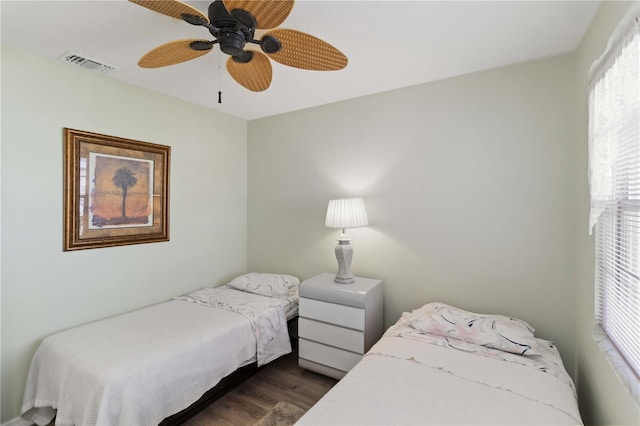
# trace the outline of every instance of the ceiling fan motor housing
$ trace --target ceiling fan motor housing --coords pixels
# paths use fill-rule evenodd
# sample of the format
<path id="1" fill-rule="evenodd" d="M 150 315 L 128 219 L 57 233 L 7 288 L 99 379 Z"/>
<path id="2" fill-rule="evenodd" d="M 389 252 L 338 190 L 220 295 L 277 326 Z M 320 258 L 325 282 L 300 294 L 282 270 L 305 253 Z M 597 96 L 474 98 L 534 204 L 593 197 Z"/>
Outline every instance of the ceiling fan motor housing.
<path id="1" fill-rule="evenodd" d="M 245 37 L 243 32 L 241 31 L 234 32 L 230 31 L 222 31 L 218 36 L 218 42 L 222 51 L 226 54 L 233 56 L 242 54 L 244 51 L 244 47 L 246 43 Z"/>

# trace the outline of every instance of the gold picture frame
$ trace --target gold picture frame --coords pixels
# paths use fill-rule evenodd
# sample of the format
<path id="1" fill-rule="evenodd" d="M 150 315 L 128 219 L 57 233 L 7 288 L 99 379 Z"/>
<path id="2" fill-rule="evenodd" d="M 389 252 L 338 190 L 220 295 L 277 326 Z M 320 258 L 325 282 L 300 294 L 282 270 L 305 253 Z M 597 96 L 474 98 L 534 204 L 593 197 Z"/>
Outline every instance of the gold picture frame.
<path id="1" fill-rule="evenodd" d="M 169 191 L 170 147 L 156 144 L 72 129 L 64 128 L 64 251 L 169 241 Z"/>

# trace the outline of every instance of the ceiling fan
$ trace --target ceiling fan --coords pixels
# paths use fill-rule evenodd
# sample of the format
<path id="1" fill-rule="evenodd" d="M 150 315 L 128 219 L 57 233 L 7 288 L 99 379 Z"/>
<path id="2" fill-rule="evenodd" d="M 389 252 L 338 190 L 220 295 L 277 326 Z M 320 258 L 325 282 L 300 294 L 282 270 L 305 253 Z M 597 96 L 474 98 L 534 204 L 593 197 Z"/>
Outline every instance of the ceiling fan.
<path id="1" fill-rule="evenodd" d="M 131 2 L 165 15 L 185 21 L 190 24 L 205 27 L 215 40 L 193 39 L 186 39 L 169 42 L 152 49 L 139 60 L 138 65 L 144 68 L 154 68 L 177 64 L 202 56 L 212 50 L 217 43 L 222 52 L 230 56 L 227 61 L 227 70 L 236 82 L 251 91 L 258 92 L 266 90 L 270 85 L 272 78 L 272 69 L 269 58 L 288 66 L 310 70 L 340 70 L 347 65 L 347 56 L 325 41 L 300 31 L 288 29 L 274 29 L 285 20 L 293 8 L 294 0 L 215 0 L 208 6 L 208 16 L 189 5 L 177 0 L 128 0 Z M 256 30 L 269 30 L 258 39 L 256 39 Z"/>

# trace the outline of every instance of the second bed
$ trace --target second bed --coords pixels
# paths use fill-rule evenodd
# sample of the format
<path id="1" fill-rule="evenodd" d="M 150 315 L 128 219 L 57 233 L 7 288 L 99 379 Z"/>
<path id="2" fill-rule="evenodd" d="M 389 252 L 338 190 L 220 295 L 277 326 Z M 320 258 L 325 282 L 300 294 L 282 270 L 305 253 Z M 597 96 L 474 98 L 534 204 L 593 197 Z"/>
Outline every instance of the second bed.
<path id="1" fill-rule="evenodd" d="M 298 425 L 516 425 L 582 424 L 574 386 L 553 343 L 534 337 L 532 327 L 523 321 L 513 318 L 495 315 L 479 315 L 440 303 L 431 303 L 402 316 L 365 355 L 359 363 L 298 421 Z"/>

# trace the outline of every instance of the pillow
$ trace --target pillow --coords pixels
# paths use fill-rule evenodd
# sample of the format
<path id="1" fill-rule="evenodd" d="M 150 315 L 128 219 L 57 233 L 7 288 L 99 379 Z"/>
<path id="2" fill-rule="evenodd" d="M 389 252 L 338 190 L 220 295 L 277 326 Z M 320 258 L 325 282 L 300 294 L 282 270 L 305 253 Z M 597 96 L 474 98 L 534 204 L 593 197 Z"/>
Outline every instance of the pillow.
<path id="1" fill-rule="evenodd" d="M 441 303 L 432 303 L 412 312 L 411 327 L 422 332 L 453 338 L 485 347 L 522 355 L 540 355 L 539 345 L 533 334 L 535 330 L 527 323 L 519 319 L 498 315 L 486 315 L 473 313 Z"/>
<path id="2" fill-rule="evenodd" d="M 248 273 L 237 277 L 227 284 L 227 287 L 247 292 L 261 295 L 269 297 L 288 298 L 292 288 L 296 288 L 301 281 L 296 277 L 289 275 L 265 273 Z"/>

